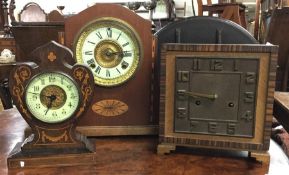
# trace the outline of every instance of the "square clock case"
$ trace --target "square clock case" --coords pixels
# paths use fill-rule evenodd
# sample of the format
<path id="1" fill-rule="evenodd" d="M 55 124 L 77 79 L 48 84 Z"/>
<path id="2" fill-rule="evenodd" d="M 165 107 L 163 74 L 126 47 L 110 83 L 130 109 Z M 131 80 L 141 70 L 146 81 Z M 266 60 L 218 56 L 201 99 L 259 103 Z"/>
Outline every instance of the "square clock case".
<path id="1" fill-rule="evenodd" d="M 177 146 L 199 147 L 243 151 L 248 151 L 250 156 L 265 163 L 269 163 L 269 155 L 267 152 L 269 148 L 272 116 L 273 100 L 276 72 L 277 46 L 257 45 L 213 45 L 165 44 L 162 48 L 161 56 L 160 107 L 160 119 L 159 123 L 160 127 L 158 154 L 164 154 L 176 149 Z"/>

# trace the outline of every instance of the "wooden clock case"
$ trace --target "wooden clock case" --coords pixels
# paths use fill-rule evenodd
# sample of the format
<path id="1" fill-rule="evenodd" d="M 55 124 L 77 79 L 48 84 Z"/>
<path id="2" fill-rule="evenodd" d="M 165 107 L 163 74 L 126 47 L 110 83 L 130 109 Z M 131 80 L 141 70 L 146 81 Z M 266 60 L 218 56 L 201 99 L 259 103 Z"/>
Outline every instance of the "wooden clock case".
<path id="1" fill-rule="evenodd" d="M 168 153 L 172 150 L 176 150 L 176 146 L 201 147 L 215 149 L 221 149 L 243 151 L 249 151 L 250 155 L 265 163 L 269 163 L 269 155 L 267 152 L 269 148 L 273 106 L 277 58 L 278 46 L 252 45 L 241 45 L 187 44 L 164 44 L 162 48 L 160 87 L 161 91 L 160 100 L 160 122 L 158 153 L 161 154 Z M 223 69 L 211 71 L 202 64 L 203 71 L 212 76 L 219 73 L 225 80 L 220 79 L 216 82 L 216 89 L 221 88 L 225 81 L 231 81 L 230 76 L 235 77 L 234 75 L 240 70 L 234 68 L 228 75 L 228 68 L 224 68 L 229 65 L 233 68 L 233 64 L 237 65 L 243 60 L 256 59 L 258 62 L 258 66 L 255 83 L 256 83 L 256 94 L 251 104 L 256 107 L 254 109 L 254 114 L 250 120 L 252 124 L 252 131 L 250 136 L 242 135 L 238 128 L 238 123 L 242 122 L 246 124 L 249 120 L 245 119 L 241 108 L 248 107 L 248 104 L 240 105 L 246 102 L 242 91 L 238 92 L 240 96 L 234 106 L 238 106 L 237 119 L 231 115 L 223 121 L 224 116 L 229 113 L 224 110 L 217 112 L 211 113 L 208 118 L 203 118 L 198 114 L 190 112 L 193 110 L 180 111 L 180 108 L 176 109 L 177 103 L 183 103 L 184 101 L 180 102 L 179 97 L 176 91 L 176 86 L 181 83 L 180 78 L 191 85 L 187 88 L 198 87 L 193 82 L 195 74 L 200 74 L 199 70 L 196 72 L 193 71 L 196 65 L 189 61 L 196 58 L 206 60 L 224 59 L 224 66 L 218 67 Z M 177 72 L 177 59 L 181 57 L 186 57 L 188 62 L 186 69 L 190 72 L 188 76 L 180 77 L 180 71 Z M 175 122 L 182 117 L 181 115 L 187 116 L 181 119 L 185 120 L 183 127 L 184 129 L 186 124 L 190 129 L 183 131 Z M 209 104 L 206 109 L 210 114 L 210 110 L 215 111 L 214 106 L 215 101 Z M 202 122 L 204 122 L 208 125 L 202 127 L 202 131 L 193 129 Z M 241 83 L 254 83 L 244 78 L 238 81 Z M 189 105 L 188 108 L 191 108 L 192 101 L 187 100 Z M 233 89 L 233 83 L 226 83 Z M 231 122 L 233 122 L 235 127 L 231 128 Z M 245 71 L 241 77 L 247 75 Z M 225 62 L 231 59 L 231 63 Z M 219 60 L 217 67 L 221 65 Z M 238 59 L 239 63 L 233 61 Z M 199 80 L 198 85 L 203 81 Z M 210 124 L 215 124 L 212 128 Z M 198 108 L 196 105 L 192 108 Z M 223 126 L 222 122 L 226 123 Z"/>
<path id="2" fill-rule="evenodd" d="M 22 168 L 60 166 L 68 166 L 93 163 L 96 156 L 93 152 L 95 150 L 95 146 L 89 142 L 86 138 L 75 130 L 77 121 L 89 105 L 93 91 L 94 82 L 92 74 L 87 67 L 78 64 L 73 66 L 69 65 L 63 61 L 65 58 L 72 59 L 72 54 L 69 49 L 53 41 L 50 42 L 36 49 L 32 53 L 32 59 L 37 64 L 25 64 L 17 65 L 11 72 L 9 82 L 9 89 L 16 106 L 22 116 L 31 128 L 32 134 L 23 141 L 25 142 L 19 142 L 8 156 L 7 163 L 9 168 Z M 34 117 L 32 113 L 28 109 L 25 100 L 25 89 L 32 78 L 36 75 L 49 72 L 57 72 L 72 77 L 79 88 L 80 98 L 78 109 L 73 113 L 71 117 L 61 122 L 51 124 L 51 123 L 42 122 Z"/>
<path id="3" fill-rule="evenodd" d="M 158 121 L 156 117 L 152 115 L 152 102 L 153 68 L 154 60 L 152 50 L 153 37 L 151 31 L 151 22 L 142 18 L 128 9 L 122 6 L 114 4 L 97 4 L 69 18 L 65 22 L 65 45 L 73 50 L 74 50 L 77 36 L 86 25 L 102 17 L 110 17 L 122 20 L 129 24 L 136 32 L 139 36 L 143 51 L 139 66 L 134 76 L 126 82 L 120 85 L 113 87 L 102 87 L 95 84 L 95 90 L 98 95 L 93 96 L 92 105 L 93 105 L 103 100 L 109 102 L 108 100 L 117 100 L 128 106 L 128 111 L 120 115 L 112 116 L 103 116 L 94 112 L 92 108 L 88 109 L 83 118 L 79 121 L 77 129 L 86 135 L 92 136 L 107 135 L 133 135 L 156 134 L 158 129 L 157 124 Z M 69 60 L 74 63 L 76 60 Z"/>

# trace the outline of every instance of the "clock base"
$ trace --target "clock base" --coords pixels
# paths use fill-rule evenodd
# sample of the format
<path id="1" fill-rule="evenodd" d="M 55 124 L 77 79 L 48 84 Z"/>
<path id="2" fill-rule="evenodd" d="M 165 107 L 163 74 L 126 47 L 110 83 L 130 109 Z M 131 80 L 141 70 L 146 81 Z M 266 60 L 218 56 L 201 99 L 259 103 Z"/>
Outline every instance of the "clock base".
<path id="1" fill-rule="evenodd" d="M 82 134 L 86 136 L 112 136 L 131 135 L 157 135 L 158 133 L 159 128 L 158 125 L 146 125 L 142 126 L 80 126 L 76 127 L 76 130 Z"/>
<path id="2" fill-rule="evenodd" d="M 261 152 L 253 151 L 249 151 L 248 157 L 251 158 L 255 159 L 256 161 L 268 166 L 269 168 L 270 160 L 270 156 L 268 152 L 267 151 Z M 157 154 L 160 155 L 170 154 L 172 152 L 176 150 L 177 146 L 181 146 L 194 148 L 192 146 L 184 145 L 180 145 L 165 143 L 159 143 L 157 147 Z M 243 151 L 241 150 L 235 150 L 238 151 Z"/>
<path id="3" fill-rule="evenodd" d="M 40 153 L 37 155 L 38 154 L 33 154 L 31 155 L 23 153 L 22 149 L 23 143 L 24 142 L 18 142 L 14 148 L 10 153 L 7 159 L 7 162 L 8 168 L 12 169 L 19 168 L 34 168 L 49 167 L 70 166 L 85 165 L 96 164 L 97 162 L 96 163 L 97 154 L 86 151 L 83 150 L 82 153 L 78 153 L 72 154 L 71 153 L 65 154 L 46 154 L 44 155 Z"/>

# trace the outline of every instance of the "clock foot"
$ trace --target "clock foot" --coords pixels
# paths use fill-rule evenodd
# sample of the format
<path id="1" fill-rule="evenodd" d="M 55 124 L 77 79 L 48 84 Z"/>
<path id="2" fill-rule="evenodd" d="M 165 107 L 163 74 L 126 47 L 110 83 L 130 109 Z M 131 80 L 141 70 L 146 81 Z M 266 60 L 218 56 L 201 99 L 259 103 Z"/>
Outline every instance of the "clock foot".
<path id="1" fill-rule="evenodd" d="M 160 155 L 169 154 L 170 152 L 175 150 L 176 148 L 176 146 L 175 145 L 165 144 L 159 144 L 157 148 L 157 154 Z"/>
<path id="2" fill-rule="evenodd" d="M 251 157 L 255 159 L 257 160 L 255 161 L 261 162 L 263 164 L 268 164 L 269 166 L 270 160 L 270 156 L 268 152 L 267 151 L 265 152 L 249 152 L 249 157 Z"/>

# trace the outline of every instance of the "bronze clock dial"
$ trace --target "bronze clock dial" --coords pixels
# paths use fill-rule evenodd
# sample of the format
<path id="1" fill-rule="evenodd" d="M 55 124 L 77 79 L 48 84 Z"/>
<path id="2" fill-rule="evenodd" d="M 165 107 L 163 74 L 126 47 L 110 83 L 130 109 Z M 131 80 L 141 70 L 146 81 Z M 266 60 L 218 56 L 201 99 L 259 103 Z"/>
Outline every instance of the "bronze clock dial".
<path id="1" fill-rule="evenodd" d="M 135 73 L 141 61 L 142 53 L 142 48 L 139 37 L 132 27 L 124 21 L 118 19 L 112 18 L 100 18 L 84 27 L 79 34 L 75 42 L 75 53 L 77 62 L 87 64 L 91 69 L 94 75 L 95 83 L 101 86 L 115 86 L 123 83 L 130 79 Z"/>
<path id="2" fill-rule="evenodd" d="M 218 58 L 207 57 L 176 57 L 176 70 L 177 80 L 175 84 L 175 92 L 176 96 L 175 107 L 175 132 L 186 133 L 197 133 L 215 135 L 225 135 L 234 136 L 253 137 L 254 133 L 254 129 L 256 101 L 256 94 L 259 70 L 259 60 L 255 58 Z"/>

